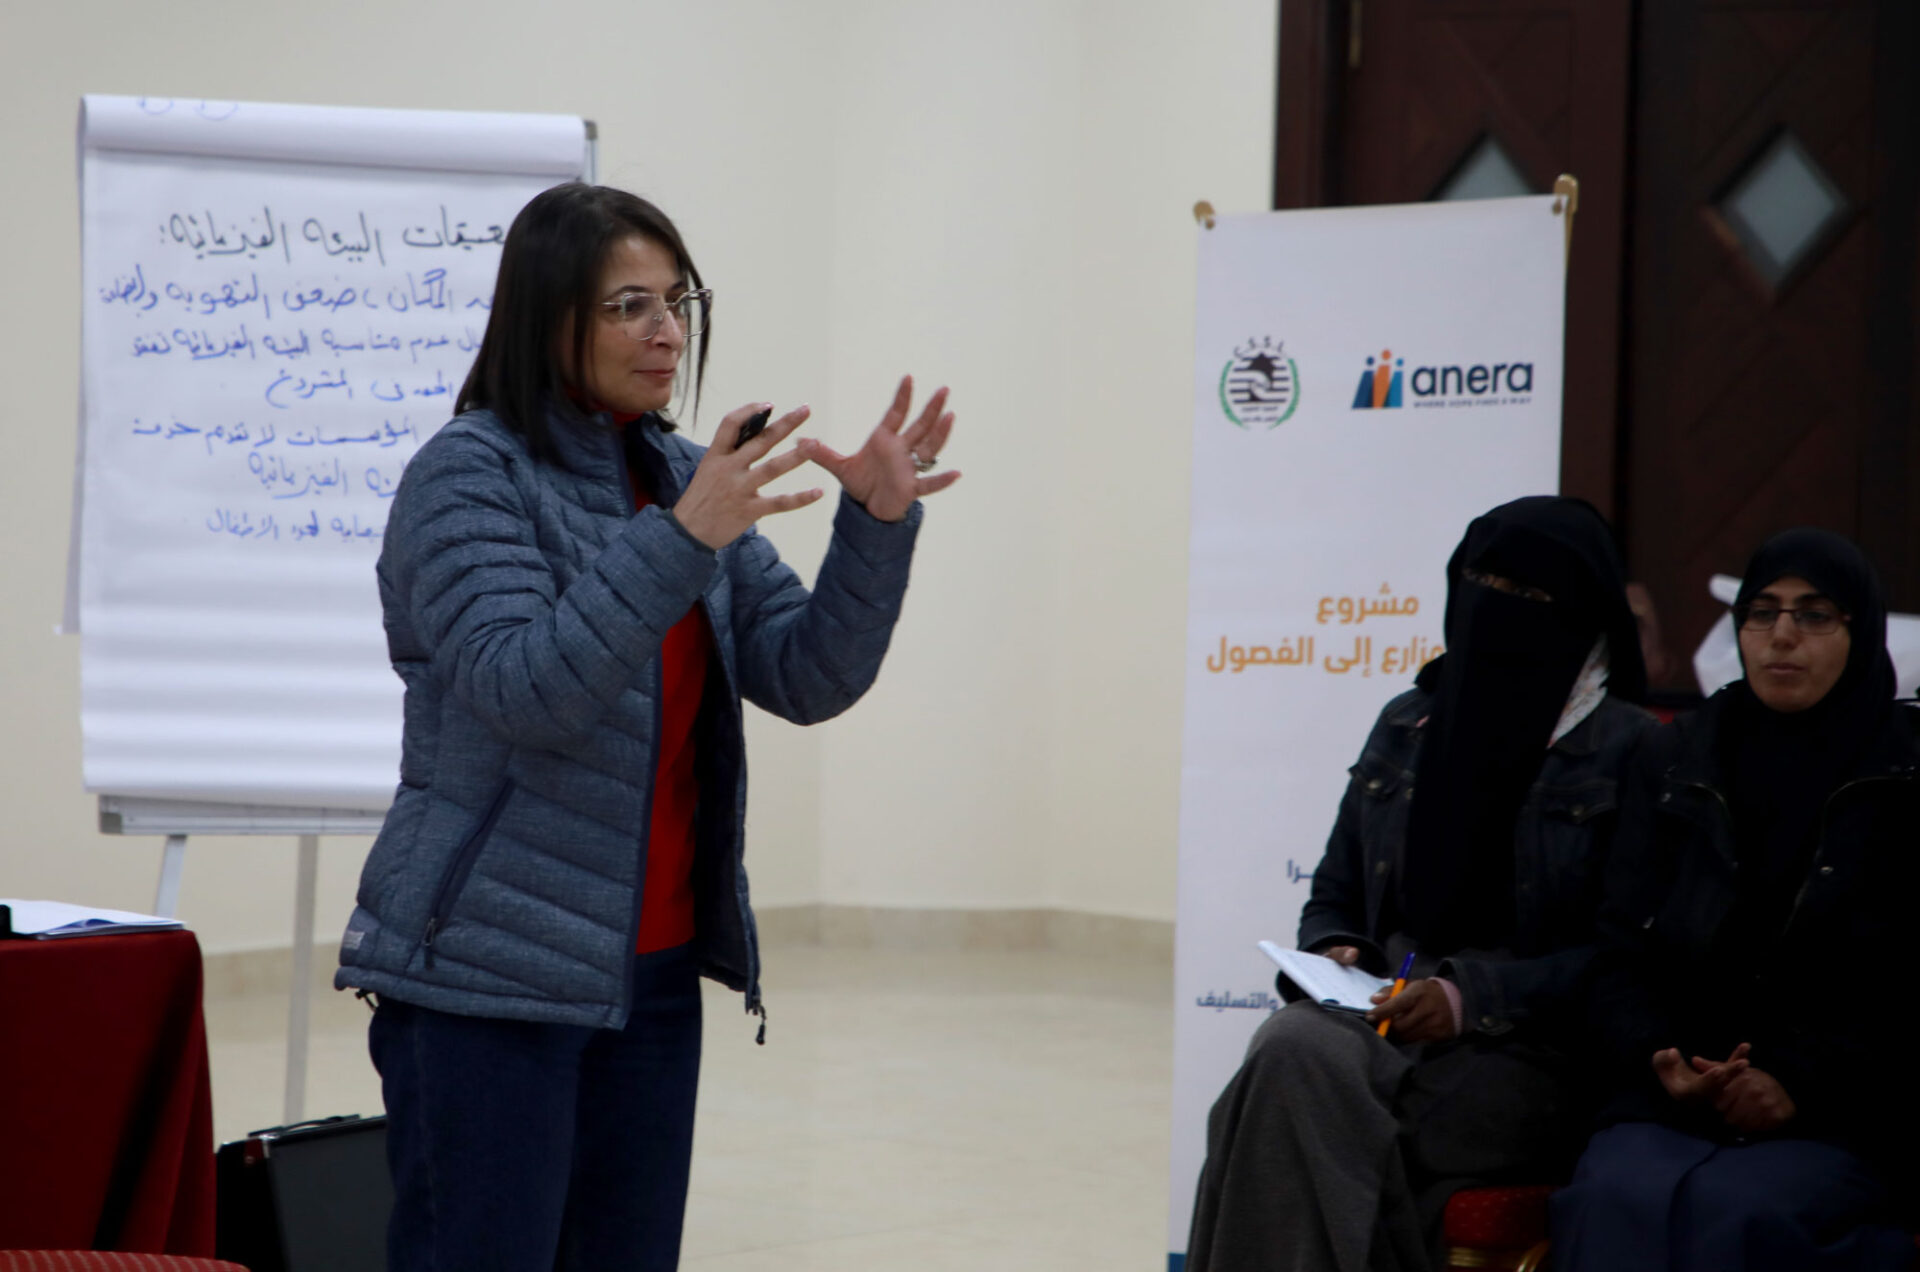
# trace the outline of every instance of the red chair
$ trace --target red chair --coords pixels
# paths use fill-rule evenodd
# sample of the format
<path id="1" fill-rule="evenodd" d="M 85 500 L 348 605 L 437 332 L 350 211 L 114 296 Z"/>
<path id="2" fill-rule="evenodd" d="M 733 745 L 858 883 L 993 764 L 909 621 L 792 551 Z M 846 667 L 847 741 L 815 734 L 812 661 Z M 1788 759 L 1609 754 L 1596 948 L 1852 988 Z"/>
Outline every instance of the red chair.
<path id="1" fill-rule="evenodd" d="M 0 1272 L 248 1272 L 241 1265 L 209 1258 L 147 1253 L 92 1251 L 29 1250 L 25 1251 L 0 1251 Z"/>
<path id="2" fill-rule="evenodd" d="M 1537 1272 L 1544 1267 L 1548 1249 L 1547 1201 L 1554 1187 L 1538 1186 L 1467 1188 L 1453 1195 L 1444 1214 L 1443 1229 L 1448 1269 L 1495 1269 L 1501 1272 Z"/>

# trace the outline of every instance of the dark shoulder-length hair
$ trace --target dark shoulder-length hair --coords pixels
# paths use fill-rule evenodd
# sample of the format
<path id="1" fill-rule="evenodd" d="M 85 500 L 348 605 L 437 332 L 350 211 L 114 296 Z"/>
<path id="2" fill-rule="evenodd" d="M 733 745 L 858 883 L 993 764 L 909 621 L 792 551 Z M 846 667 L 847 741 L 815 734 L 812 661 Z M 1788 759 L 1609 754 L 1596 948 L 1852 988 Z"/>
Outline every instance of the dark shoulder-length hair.
<path id="1" fill-rule="evenodd" d="M 604 265 L 616 242 L 636 234 L 672 252 L 683 281 L 691 288 L 703 287 L 701 276 L 672 220 L 653 203 L 625 191 L 575 182 L 555 186 L 534 197 L 516 216 L 506 237 L 487 327 L 471 370 L 456 401 L 457 413 L 484 406 L 524 437 L 535 456 L 551 454 L 547 410 L 576 411 L 556 350 L 571 321 L 571 366 L 585 366 Z M 696 408 L 710 337 L 702 334 L 693 372 L 693 398 Z M 673 428 L 673 420 L 661 414 L 662 427 Z"/>

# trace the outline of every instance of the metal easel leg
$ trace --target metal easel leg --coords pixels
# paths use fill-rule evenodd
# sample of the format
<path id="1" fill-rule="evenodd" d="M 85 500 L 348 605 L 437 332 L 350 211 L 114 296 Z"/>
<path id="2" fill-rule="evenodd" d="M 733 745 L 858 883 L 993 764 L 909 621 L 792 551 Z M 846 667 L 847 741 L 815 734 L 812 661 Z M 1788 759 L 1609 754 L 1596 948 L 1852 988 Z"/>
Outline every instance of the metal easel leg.
<path id="1" fill-rule="evenodd" d="M 311 975 L 318 848 L 318 835 L 300 835 L 298 848 L 294 936 L 287 1039 L 286 1085 L 283 1112 L 284 1123 L 291 1124 L 304 1120 L 310 1017 Z"/>
<path id="2" fill-rule="evenodd" d="M 171 834 L 166 837 L 153 911 L 157 917 L 175 918 L 187 839 L 186 834 Z"/>

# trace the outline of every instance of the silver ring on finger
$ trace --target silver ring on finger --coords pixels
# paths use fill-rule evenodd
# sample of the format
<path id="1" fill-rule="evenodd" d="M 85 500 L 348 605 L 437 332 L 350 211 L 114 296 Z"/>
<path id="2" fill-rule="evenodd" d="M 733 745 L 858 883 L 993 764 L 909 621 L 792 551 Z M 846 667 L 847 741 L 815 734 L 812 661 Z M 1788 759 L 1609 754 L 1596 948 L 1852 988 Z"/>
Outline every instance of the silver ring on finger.
<path id="1" fill-rule="evenodd" d="M 916 472 L 923 475 L 933 470 L 936 466 L 937 460 L 931 457 L 923 458 L 915 451 L 909 450 L 909 457 Z"/>

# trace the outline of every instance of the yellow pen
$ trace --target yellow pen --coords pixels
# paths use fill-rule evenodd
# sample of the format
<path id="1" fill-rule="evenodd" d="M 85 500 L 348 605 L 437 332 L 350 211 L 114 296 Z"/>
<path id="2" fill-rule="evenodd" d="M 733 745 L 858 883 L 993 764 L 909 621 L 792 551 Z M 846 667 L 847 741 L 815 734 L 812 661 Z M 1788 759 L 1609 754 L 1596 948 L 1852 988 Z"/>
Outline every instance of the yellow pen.
<path id="1" fill-rule="evenodd" d="M 1388 996 L 1388 1002 L 1404 990 L 1414 959 L 1414 953 L 1410 951 L 1404 958 L 1396 979 Z M 1377 1034 L 1383 1038 L 1387 1036 L 1391 1023 L 1391 1019 L 1383 1019 L 1379 1024 Z"/>

